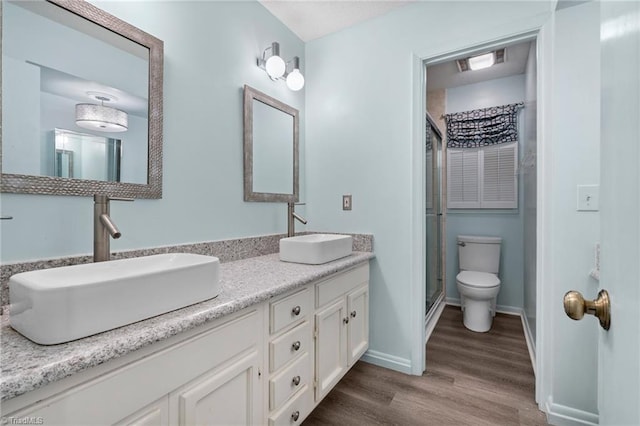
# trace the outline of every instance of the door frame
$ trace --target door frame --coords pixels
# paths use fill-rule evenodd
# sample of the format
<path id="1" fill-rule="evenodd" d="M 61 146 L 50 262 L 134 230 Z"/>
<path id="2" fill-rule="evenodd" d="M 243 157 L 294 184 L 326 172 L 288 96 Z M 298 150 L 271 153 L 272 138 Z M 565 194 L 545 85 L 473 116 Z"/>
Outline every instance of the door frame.
<path id="1" fill-rule="evenodd" d="M 413 96 L 412 160 L 411 269 L 411 325 L 411 375 L 422 375 L 426 368 L 426 343 L 425 326 L 426 304 L 425 274 L 426 260 L 426 221 L 424 213 L 425 199 L 425 180 L 426 166 L 423 151 L 425 144 L 424 120 L 426 115 L 426 66 L 455 59 L 467 55 L 507 44 L 535 40 L 537 44 L 537 146 L 538 150 L 537 175 L 537 241 L 536 253 L 537 257 L 536 272 L 536 345 L 529 353 L 535 356 L 534 372 L 542 371 L 541 366 L 545 365 L 543 350 L 543 327 L 544 311 L 541 309 L 545 294 L 542 286 L 546 263 L 541 260 L 544 255 L 546 222 L 542 214 L 544 206 L 545 191 L 550 183 L 544 181 L 544 169 L 541 165 L 546 141 L 550 140 L 548 133 L 544 133 L 545 112 L 548 108 L 550 84 L 544 77 L 543 70 L 551 65 L 544 59 L 550 57 L 550 43 L 542 30 L 545 22 L 529 29 L 495 38 L 447 48 L 426 54 L 413 53 L 412 97 Z M 550 383 L 550 376 L 536 373 L 536 402 L 541 406 L 540 402 L 546 399 L 543 395 L 547 395 L 544 383 Z M 443 285 L 446 290 L 446 281 Z"/>

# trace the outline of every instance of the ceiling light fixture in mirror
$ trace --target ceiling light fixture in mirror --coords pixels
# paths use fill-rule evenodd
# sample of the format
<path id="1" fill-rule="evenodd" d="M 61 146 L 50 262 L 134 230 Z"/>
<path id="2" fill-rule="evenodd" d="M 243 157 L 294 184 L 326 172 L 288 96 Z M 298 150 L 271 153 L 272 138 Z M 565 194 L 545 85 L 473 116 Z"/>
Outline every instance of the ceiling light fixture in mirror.
<path id="1" fill-rule="evenodd" d="M 2 192 L 37 194 L 90 196 L 97 194 L 136 198 L 162 198 L 162 129 L 163 41 L 82 0 L 35 0 L 30 1 L 3 1 L 0 9 L 2 22 L 2 139 L 1 148 Z M 67 135 L 82 133 L 90 140 L 112 140 L 117 131 L 120 172 L 115 180 L 94 176 L 104 176 L 93 169 L 104 167 L 113 157 L 109 143 L 71 144 L 64 152 L 64 159 L 73 159 L 74 174 L 60 173 L 58 161 L 61 154 L 56 146 L 56 130 Z"/>

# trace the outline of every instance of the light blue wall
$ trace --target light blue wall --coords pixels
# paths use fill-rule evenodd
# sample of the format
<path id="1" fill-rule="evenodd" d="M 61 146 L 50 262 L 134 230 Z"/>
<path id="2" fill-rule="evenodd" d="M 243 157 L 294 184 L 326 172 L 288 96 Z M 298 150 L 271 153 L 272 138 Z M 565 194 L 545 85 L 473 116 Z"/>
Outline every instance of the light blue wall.
<path id="1" fill-rule="evenodd" d="M 257 2 L 203 2 L 199 1 L 161 2 L 95 2 L 108 12 L 164 40 L 164 190 L 162 200 L 137 200 L 133 203 L 112 203 L 112 217 L 123 233 L 123 237 L 112 242 L 112 250 L 120 250 L 286 232 L 286 204 L 243 202 L 243 158 L 242 87 L 247 84 L 301 110 L 301 200 L 305 201 L 304 99 L 306 91 L 291 92 L 283 82 L 273 82 L 256 65 L 256 59 L 272 41 L 279 41 L 284 59 L 300 56 L 304 73 L 304 43 Z M 1 257 L 3 262 L 90 253 L 92 249 L 92 202 L 91 198 L 23 195 L 2 193 L 2 215 L 13 215 L 13 221 L 1 221 L 2 243 Z"/>
<path id="2" fill-rule="evenodd" d="M 422 154 L 420 135 L 414 140 L 414 129 L 424 129 L 424 118 L 418 112 L 419 122 L 415 122 L 414 101 L 424 97 L 419 67 L 415 67 L 415 58 L 428 58 L 537 28 L 550 16 L 549 4 L 542 2 L 419 2 L 335 34 L 307 43 L 306 51 L 307 69 L 307 168 L 308 216 L 313 222 L 313 229 L 342 232 L 370 232 L 374 234 L 376 258 L 372 263 L 371 284 L 370 353 L 378 358 L 370 360 L 404 371 L 412 367 L 419 369 L 423 350 L 418 343 L 421 299 L 414 297 L 425 283 L 416 277 L 423 266 L 412 258 L 416 241 L 421 238 L 412 221 L 423 209 L 413 197 L 419 197 L 421 176 L 413 167 L 420 159 L 412 157 L 414 152 Z M 353 211 L 341 211 L 341 194 L 353 193 Z"/>
<path id="3" fill-rule="evenodd" d="M 453 302 L 459 302 L 460 297 L 456 285 L 456 276 L 459 270 L 459 263 L 456 239 L 458 235 L 485 235 L 502 237 L 500 273 L 501 285 L 497 300 L 500 309 L 509 308 L 523 308 L 523 248 L 522 182 L 519 178 L 519 209 L 477 210 L 451 209 L 447 211 L 446 241 L 447 253 L 446 259 L 447 277 L 446 297 Z M 521 74 L 453 88 L 446 90 L 446 112 L 451 113 L 514 103 L 525 101 L 525 75 Z M 524 128 L 523 111 L 519 111 L 519 155 L 521 155 Z"/>

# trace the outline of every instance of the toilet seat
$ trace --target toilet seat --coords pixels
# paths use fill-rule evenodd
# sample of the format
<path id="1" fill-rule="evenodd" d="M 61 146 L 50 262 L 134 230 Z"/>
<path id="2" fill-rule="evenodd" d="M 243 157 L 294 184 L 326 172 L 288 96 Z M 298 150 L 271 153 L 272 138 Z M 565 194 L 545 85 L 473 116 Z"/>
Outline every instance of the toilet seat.
<path id="1" fill-rule="evenodd" d="M 457 275 L 456 279 L 460 284 L 471 287 L 478 288 L 493 288 L 499 286 L 501 283 L 500 279 L 495 274 L 482 272 L 472 271 L 462 271 Z"/>

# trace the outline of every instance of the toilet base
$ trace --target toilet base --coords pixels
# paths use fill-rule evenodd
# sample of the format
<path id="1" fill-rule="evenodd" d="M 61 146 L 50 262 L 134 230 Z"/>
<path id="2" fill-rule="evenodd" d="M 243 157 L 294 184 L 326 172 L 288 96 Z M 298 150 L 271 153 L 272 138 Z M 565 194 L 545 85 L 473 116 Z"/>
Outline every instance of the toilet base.
<path id="1" fill-rule="evenodd" d="M 467 297 L 464 301 L 462 308 L 463 314 L 463 322 L 466 328 L 475 332 L 488 332 L 491 328 L 493 319 L 492 300 L 486 300 L 480 301 L 471 299 Z"/>

